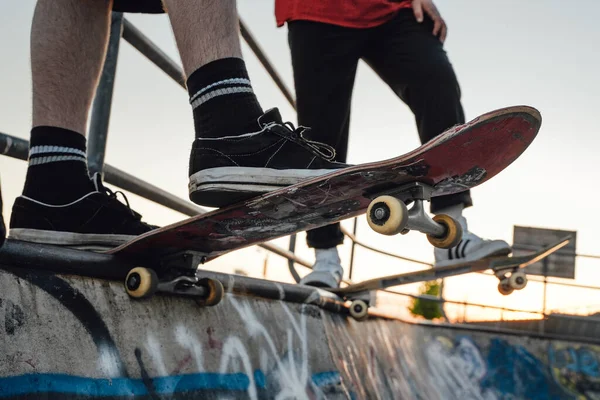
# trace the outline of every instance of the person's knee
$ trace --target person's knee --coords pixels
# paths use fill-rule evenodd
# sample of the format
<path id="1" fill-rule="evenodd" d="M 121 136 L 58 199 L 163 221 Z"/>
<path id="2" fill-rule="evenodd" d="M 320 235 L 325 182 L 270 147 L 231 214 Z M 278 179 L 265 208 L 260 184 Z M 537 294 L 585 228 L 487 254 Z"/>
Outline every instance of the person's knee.
<path id="1" fill-rule="evenodd" d="M 426 74 L 428 77 L 427 81 L 433 83 L 437 85 L 441 85 L 451 87 L 458 87 L 458 82 L 457 77 L 453 68 L 449 61 L 444 57 L 437 57 L 427 64 L 427 70 Z"/>

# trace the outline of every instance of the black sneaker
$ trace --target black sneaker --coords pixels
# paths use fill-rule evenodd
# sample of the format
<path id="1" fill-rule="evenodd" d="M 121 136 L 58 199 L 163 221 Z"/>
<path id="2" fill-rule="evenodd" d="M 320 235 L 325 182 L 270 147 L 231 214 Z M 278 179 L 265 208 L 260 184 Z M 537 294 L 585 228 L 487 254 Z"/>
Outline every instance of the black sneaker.
<path id="1" fill-rule="evenodd" d="M 102 185 L 100 174 L 94 174 L 92 179 L 96 190 L 71 203 L 63 205 L 49 205 L 25 196 L 20 196 L 15 200 L 10 221 L 9 238 L 19 240 L 31 242 L 64 246 L 90 250 L 102 250 L 120 245 L 136 237 L 158 227 L 141 222 L 141 215 L 131 209 L 127 199 L 122 192 L 114 192 Z M 117 198 L 117 193 L 121 193 L 127 204 L 121 203 Z"/>
<path id="2" fill-rule="evenodd" d="M 335 151 L 330 145 L 306 139 L 303 134 L 308 128 L 301 127 L 297 129 L 289 122 L 283 123 L 278 110 L 273 108 L 257 119 L 261 131 L 241 135 L 216 138 L 198 138 L 194 141 L 190 157 L 189 176 L 189 194 L 192 201 L 203 206 L 214 207 L 223 207 L 265 193 L 300 182 L 306 179 L 322 175 L 338 169 L 349 167 L 351 165 L 334 162 Z"/>

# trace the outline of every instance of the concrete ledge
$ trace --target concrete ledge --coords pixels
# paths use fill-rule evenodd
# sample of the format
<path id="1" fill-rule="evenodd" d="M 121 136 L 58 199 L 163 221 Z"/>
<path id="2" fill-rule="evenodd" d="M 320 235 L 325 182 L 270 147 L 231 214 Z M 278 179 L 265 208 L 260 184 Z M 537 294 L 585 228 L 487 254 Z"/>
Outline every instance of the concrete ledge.
<path id="1" fill-rule="evenodd" d="M 125 293 L 121 282 L 74 276 L 56 276 L 49 272 L 0 268 L 0 399 L 198 399 L 244 398 L 255 399 L 288 398 L 373 399 L 377 398 L 470 399 L 503 399 L 594 398 L 600 395 L 600 346 L 429 325 L 412 324 L 396 320 L 375 318 L 362 322 L 309 305 L 228 293 L 222 303 L 210 308 L 199 308 L 193 299 L 159 296 L 143 301 L 132 301 Z"/>

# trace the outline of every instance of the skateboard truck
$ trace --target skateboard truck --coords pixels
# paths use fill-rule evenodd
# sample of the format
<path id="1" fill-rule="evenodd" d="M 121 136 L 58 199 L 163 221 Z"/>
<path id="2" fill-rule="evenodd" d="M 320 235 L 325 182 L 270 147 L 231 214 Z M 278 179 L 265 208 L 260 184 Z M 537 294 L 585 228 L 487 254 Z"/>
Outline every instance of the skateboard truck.
<path id="1" fill-rule="evenodd" d="M 425 211 L 423 201 L 430 201 L 434 188 L 420 182 L 414 182 L 385 192 L 371 201 L 367 211 L 367 220 L 371 228 L 378 233 L 386 235 L 405 234 L 412 230 L 416 230 L 426 234 L 429 241 L 433 246 L 440 248 L 451 248 L 456 246 L 462 238 L 462 226 L 450 216 L 441 213 L 431 218 Z M 415 202 L 409 211 L 406 202 Z"/>
<path id="2" fill-rule="evenodd" d="M 139 299 L 148 298 L 155 294 L 160 292 L 196 298 L 196 302 L 202 306 L 213 306 L 219 303 L 224 295 L 224 289 L 222 283 L 218 280 L 198 277 L 196 273 L 198 265 L 205 261 L 206 254 L 192 251 L 183 251 L 167 256 L 161 260 L 158 270 L 162 273 L 160 278 L 154 269 L 142 267 L 136 267 L 130 270 L 125 280 L 125 287 L 129 296 Z"/>
<path id="3" fill-rule="evenodd" d="M 528 282 L 527 276 L 524 268 L 542 260 L 548 262 L 547 257 L 556 252 L 568 244 L 572 238 L 571 235 L 567 235 L 556 242 L 543 248 L 539 251 L 531 255 L 529 258 L 521 256 L 515 256 L 513 260 L 522 260 L 518 263 L 508 264 L 500 258 L 496 260 L 492 261 L 491 268 L 494 272 L 495 276 L 499 279 L 498 290 L 502 295 L 509 295 L 515 290 L 521 290 L 525 288 Z"/>
<path id="4" fill-rule="evenodd" d="M 518 271 L 520 267 L 514 267 L 512 268 L 495 270 L 494 272 L 495 276 L 499 279 L 498 288 L 499 293 L 505 296 L 509 295 L 515 290 L 521 290 L 525 288 L 528 282 L 526 274 L 522 271 Z M 506 274 L 510 271 L 510 275 Z"/>

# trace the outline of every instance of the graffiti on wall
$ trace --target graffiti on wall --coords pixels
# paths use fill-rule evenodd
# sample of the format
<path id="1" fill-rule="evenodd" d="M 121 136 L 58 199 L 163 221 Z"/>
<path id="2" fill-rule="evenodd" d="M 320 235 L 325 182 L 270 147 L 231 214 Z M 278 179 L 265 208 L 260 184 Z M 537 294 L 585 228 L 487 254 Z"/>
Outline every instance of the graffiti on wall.
<path id="1" fill-rule="evenodd" d="M 247 297 L 227 295 L 225 300 L 227 325 L 213 318 L 205 319 L 214 325 L 199 325 L 185 316 L 161 324 L 159 317 L 145 320 L 159 325 L 140 326 L 136 332 L 105 320 L 93 304 L 68 281 L 55 276 L 22 273 L 19 277 L 45 291 L 72 317 L 70 323 L 80 324 L 89 337 L 95 359 L 89 363 L 89 374 L 72 375 L 67 371 L 39 372 L 35 354 L 8 346 L 9 354 L 0 354 L 0 363 L 16 365 L 14 371 L 0 371 L 0 399 L 35 398 L 44 393 L 52 393 L 52 398 L 71 399 L 96 396 L 108 399 L 135 396 L 152 399 L 171 394 L 170 398 L 285 398 L 304 399 L 347 398 L 484 399 L 600 399 L 600 347 L 555 341 L 547 342 L 515 336 L 511 337 L 478 332 L 430 328 L 389 321 L 349 321 L 340 316 L 322 318 L 320 312 L 313 307 L 276 302 L 277 315 L 270 315 L 271 309 Z M 0 338 L 16 338 L 28 329 L 26 307 L 0 293 Z M 333 321 L 333 330 L 320 337 L 323 319 Z M 118 329 L 127 329 L 127 339 L 114 337 Z M 326 359 L 327 368 L 317 367 L 316 359 Z M 335 349 L 335 355 L 329 359 L 331 349 Z"/>
<path id="2" fill-rule="evenodd" d="M 247 299 L 227 295 L 227 300 L 237 315 L 227 315 L 239 322 L 237 330 L 228 332 L 209 327 L 197 332 L 197 325 L 188 326 L 185 321 L 162 329 L 158 332 L 149 327 L 132 336 L 139 339 L 138 343 L 117 346 L 117 342 L 99 313 L 85 296 L 65 280 L 48 274 L 20 273 L 20 277 L 37 286 L 56 299 L 89 333 L 98 355 L 92 375 L 101 375 L 102 379 L 58 373 L 35 373 L 35 360 L 28 360 L 32 366 L 30 373 L 0 377 L 0 399 L 53 392 L 53 398 L 69 399 L 75 396 L 94 396 L 111 397 L 173 394 L 185 398 L 192 393 L 201 393 L 202 398 L 226 398 L 230 396 L 257 399 L 266 397 L 306 399 L 320 399 L 341 391 L 340 373 L 332 370 L 314 371 L 311 366 L 307 319 L 315 316 L 310 312 L 293 310 L 285 303 L 280 304 L 285 318 L 279 318 L 275 327 L 269 326 L 274 321 L 263 321 Z M 22 308 L 7 299 L 0 299 L 0 315 L 5 323 L 0 329 L 0 336 L 16 334 L 27 318 Z M 125 359 L 135 359 L 137 365 L 126 364 Z M 9 357 L 18 358 L 23 354 L 16 351 Z M 212 362 L 206 361 L 210 351 Z M 216 353 L 219 361 L 214 363 Z M 129 352 L 135 357 L 127 357 Z"/>
<path id="3" fill-rule="evenodd" d="M 557 383 L 569 390 L 569 392 L 576 395 L 581 394 L 587 398 L 596 399 L 600 399 L 600 346 L 577 345 L 557 342 L 549 344 L 548 355 L 548 361 L 554 378 Z"/>
<path id="4" fill-rule="evenodd" d="M 439 336 L 430 341 L 427 351 L 429 355 L 428 360 L 434 376 L 442 382 L 461 382 L 460 386 L 455 384 L 445 389 L 454 393 L 456 398 L 491 399 L 565 399 L 574 398 L 582 394 L 591 395 L 580 388 L 574 388 L 568 381 L 556 379 L 556 352 L 550 354 L 550 362 L 535 356 L 525 346 L 518 344 L 511 344 L 508 340 L 500 338 L 492 338 L 480 348 L 471 336 L 459 336 L 450 338 Z M 586 376 L 579 371 L 573 371 L 579 380 Z M 461 388 L 464 393 L 456 393 Z"/>

